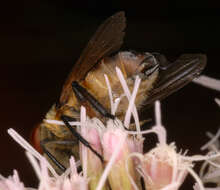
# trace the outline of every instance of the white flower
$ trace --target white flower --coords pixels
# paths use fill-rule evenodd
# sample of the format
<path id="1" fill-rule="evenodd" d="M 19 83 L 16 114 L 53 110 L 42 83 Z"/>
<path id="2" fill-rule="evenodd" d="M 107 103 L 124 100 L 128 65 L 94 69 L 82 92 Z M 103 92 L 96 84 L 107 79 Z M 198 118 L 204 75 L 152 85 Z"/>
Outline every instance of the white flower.
<path id="1" fill-rule="evenodd" d="M 18 174 L 16 170 L 14 170 L 13 173 L 13 175 L 8 177 L 9 178 L 6 178 L 0 175 L 0 189 L 3 190 L 27 190 L 27 188 L 25 188 L 23 183 L 20 180 Z"/>

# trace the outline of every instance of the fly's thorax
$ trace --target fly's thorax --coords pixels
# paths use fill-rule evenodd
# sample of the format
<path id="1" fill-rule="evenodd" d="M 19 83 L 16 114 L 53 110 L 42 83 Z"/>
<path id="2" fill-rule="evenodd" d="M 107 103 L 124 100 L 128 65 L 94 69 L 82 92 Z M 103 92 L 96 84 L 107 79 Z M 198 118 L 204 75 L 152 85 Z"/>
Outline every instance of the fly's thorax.
<path id="1" fill-rule="evenodd" d="M 104 75 L 105 74 L 107 75 L 111 86 L 114 99 L 119 97 L 123 94 L 123 90 L 119 81 L 115 68 L 116 66 L 120 68 L 129 87 L 130 91 L 132 91 L 134 86 L 135 78 L 138 75 L 142 80 L 136 100 L 137 107 L 141 106 L 146 98 L 148 93 L 153 86 L 158 76 L 158 72 L 157 67 L 158 63 L 152 54 L 148 53 L 140 53 L 124 52 L 120 52 L 112 57 L 107 57 L 101 60 L 87 75 L 84 81 L 81 82 L 81 85 L 89 91 L 104 107 L 110 111 L 110 103 L 108 91 Z M 116 114 L 120 115 L 124 115 L 127 108 L 128 103 L 126 98 L 123 98 L 118 109 Z"/>
<path id="2" fill-rule="evenodd" d="M 157 67 L 158 63 L 152 54 L 148 53 L 119 52 L 119 53 L 111 57 L 107 57 L 103 59 L 86 75 L 85 79 L 79 82 L 82 86 L 110 112 L 111 109 L 110 104 L 109 94 L 104 74 L 106 74 L 109 80 L 112 90 L 113 98 L 115 99 L 120 97 L 124 93 L 117 75 L 115 68 L 118 67 L 120 68 L 122 72 L 130 90 L 132 92 L 135 80 L 137 75 L 141 78 L 141 82 L 139 90 L 136 98 L 135 103 L 138 109 L 142 106 L 154 84 L 158 76 L 158 72 Z M 77 99 L 76 95 L 72 92 L 69 98 L 67 103 L 58 109 L 54 105 L 46 115 L 46 119 L 53 119 L 60 120 L 61 115 L 66 115 L 70 117 L 74 118 L 78 120 L 79 116 L 79 112 L 81 104 Z M 68 129 L 63 126 L 52 124 L 44 123 L 45 126 L 54 134 L 58 137 L 66 137 L 69 133 Z M 122 98 L 116 114 L 116 115 L 122 119 L 127 109 L 128 104 L 127 97 Z M 89 103 L 86 102 L 82 105 L 86 107 L 88 116 L 93 117 L 102 117 Z"/>
<path id="3" fill-rule="evenodd" d="M 129 87 L 130 91 L 133 91 L 134 82 L 137 75 L 141 78 L 141 82 L 140 85 L 135 101 L 135 105 L 136 105 L 138 109 L 140 109 L 142 105 L 143 105 L 155 83 L 158 78 L 159 72 L 159 68 L 157 59 L 155 58 L 153 54 L 146 52 L 142 53 L 132 52 L 128 52 L 124 51 L 126 52 L 120 52 L 117 54 L 118 58 L 119 61 L 117 66 L 119 66 L 121 70 L 125 72 L 124 76 L 126 77 L 126 81 Z M 121 106 L 122 112 L 125 112 L 128 104 L 127 99 L 121 102 Z"/>

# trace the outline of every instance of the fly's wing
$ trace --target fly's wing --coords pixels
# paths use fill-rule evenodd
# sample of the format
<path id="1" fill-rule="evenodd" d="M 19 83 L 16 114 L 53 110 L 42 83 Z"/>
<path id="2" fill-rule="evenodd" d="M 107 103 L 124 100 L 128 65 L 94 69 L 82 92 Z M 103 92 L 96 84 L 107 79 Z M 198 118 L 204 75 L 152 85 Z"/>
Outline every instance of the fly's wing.
<path id="1" fill-rule="evenodd" d="M 195 78 L 199 76 L 199 75 L 205 67 L 206 65 L 207 60 L 206 55 L 200 54 L 184 54 L 179 57 L 175 62 L 171 64 L 172 65 L 163 71 L 160 71 L 159 78 L 157 82 L 152 90 L 149 95 L 146 102 L 147 105 L 152 104 L 155 100 L 160 100 L 168 96 L 174 92 L 178 90 L 190 82 Z"/>
<path id="2" fill-rule="evenodd" d="M 85 78 L 85 77 L 89 70 L 91 70 L 94 66 L 102 57 L 107 56 L 120 48 L 123 42 L 123 38 L 125 34 L 124 30 L 126 26 L 126 20 L 124 12 L 119 12 L 114 15 L 110 17 L 101 25 L 88 43 L 86 47 L 83 51 L 80 57 L 76 63 L 73 67 L 63 87 L 60 99 L 60 103 L 64 105 L 67 101 L 70 93 L 72 91 L 71 84 L 74 81 L 79 81 Z"/>

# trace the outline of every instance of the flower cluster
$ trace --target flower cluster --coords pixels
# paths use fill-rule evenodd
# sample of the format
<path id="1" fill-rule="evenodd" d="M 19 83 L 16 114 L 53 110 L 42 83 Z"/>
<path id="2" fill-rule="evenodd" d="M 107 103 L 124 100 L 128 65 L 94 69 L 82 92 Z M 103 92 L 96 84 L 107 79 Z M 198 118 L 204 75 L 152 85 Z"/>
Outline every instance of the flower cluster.
<path id="1" fill-rule="evenodd" d="M 218 190 L 220 189 L 220 157 L 215 157 L 217 158 L 210 159 L 205 161 L 201 167 L 200 172 L 200 177 L 204 184 L 212 183 L 216 186 L 211 188 L 210 187 L 207 189 Z M 219 129 L 216 134 L 217 135 L 213 135 L 211 132 L 207 132 L 206 134 L 210 139 L 211 140 L 201 147 L 201 150 L 208 150 L 208 151 L 207 155 L 211 155 L 215 154 L 220 151 L 220 139 L 219 141 L 220 135 L 220 129 Z M 220 106 L 220 100 L 218 99 L 216 99 L 216 103 Z M 196 188 L 198 189 L 197 185 Z"/>
<path id="2" fill-rule="evenodd" d="M 85 108 L 81 106 L 80 121 L 76 125 L 80 125 L 79 132 L 91 145 L 93 149 L 103 157 L 104 161 L 102 161 L 88 148 L 80 143 L 80 161 L 75 161 L 73 157 L 70 158 L 70 167 L 62 175 L 58 175 L 45 158 L 41 155 L 13 129 L 8 130 L 9 134 L 26 150 L 26 154 L 29 160 L 32 164 L 39 179 L 39 183 L 38 190 L 107 190 L 140 190 L 144 189 L 155 190 L 178 190 L 189 173 L 196 181 L 194 188 L 196 190 L 201 190 L 205 189 L 203 184 L 207 182 L 215 182 L 220 188 L 220 172 L 219 167 L 220 161 L 219 157 L 220 155 L 219 151 L 220 144 L 217 140 L 220 134 L 220 129 L 215 137 L 210 133 L 207 134 L 213 139 L 202 148 L 208 148 L 210 151 L 208 155 L 203 156 L 199 155 L 191 156 L 187 156 L 186 152 L 178 152 L 174 142 L 168 144 L 167 139 L 167 132 L 161 121 L 160 102 L 155 102 L 155 118 L 156 124 L 150 129 L 144 131 L 140 129 L 140 124 L 135 105 L 135 98 L 137 94 L 141 78 L 137 77 L 136 78 L 132 93 L 130 91 L 120 70 L 116 67 L 116 71 L 124 92 L 122 96 L 114 100 L 111 93 L 111 87 L 107 76 L 105 76 L 106 82 L 109 90 L 112 112 L 114 115 L 121 98 L 127 98 L 129 103 L 124 121 L 117 119 L 107 121 L 106 126 L 97 118 L 89 118 L 86 114 Z M 13 176 L 6 178 L 0 176 L 0 190 L 26 190 L 32 188 L 26 188 L 20 180 L 15 170 Z M 158 141 L 154 148 L 148 152 L 143 153 L 143 144 L 145 139 L 152 133 L 157 135 Z M 200 176 L 193 170 L 196 161 L 205 161 L 201 169 Z M 129 130 L 130 123 L 132 115 L 135 121 L 136 131 Z M 65 125 L 61 121 L 47 120 L 48 123 L 56 123 L 60 125 Z M 81 165 L 82 171 L 77 173 L 77 168 Z M 140 182 L 143 178 L 143 183 Z"/>

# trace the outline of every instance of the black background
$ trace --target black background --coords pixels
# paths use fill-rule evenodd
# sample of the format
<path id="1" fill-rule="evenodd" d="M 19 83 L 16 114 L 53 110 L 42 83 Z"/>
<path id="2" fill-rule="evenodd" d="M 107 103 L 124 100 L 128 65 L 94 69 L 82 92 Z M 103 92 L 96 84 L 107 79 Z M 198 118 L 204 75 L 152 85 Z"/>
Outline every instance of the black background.
<path id="1" fill-rule="evenodd" d="M 130 1 L 116 0 L 112 1 L 90 0 L 77 1 L 72 0 L 60 1 L 45 0 L 37 1 L 25 0 L 21 1 L 6 1 L 1 3 L 0 12 L 1 23 L 0 36 L 0 46 L 1 50 L 0 59 L 1 116 L 0 121 L 1 137 L 1 158 L 0 173 L 5 176 L 11 175 L 13 167 L 18 169 L 22 180 L 29 186 L 37 185 L 36 178 L 21 148 L 7 135 L 6 129 L 12 127 L 27 139 L 34 125 L 40 122 L 49 108 L 58 98 L 63 83 L 70 69 L 79 56 L 83 48 L 100 23 L 105 19 L 116 12 L 122 10 L 126 11 L 127 23 L 126 35 L 122 49 L 133 49 L 139 51 L 156 51 L 164 54 L 172 59 L 183 53 L 206 53 L 208 58 L 208 65 L 203 73 L 212 77 L 220 78 L 219 57 L 220 29 L 219 24 L 220 12 L 219 5 L 214 1 L 181 0 L 177 1 Z M 216 132 L 220 123 L 220 109 L 214 102 L 215 97 L 220 97 L 220 92 L 209 90 L 195 84 L 190 84 L 183 89 L 172 95 L 162 102 L 163 122 L 168 131 L 168 142 L 175 141 L 179 149 L 189 149 L 189 155 L 201 153 L 199 148 L 208 140 L 205 135 L 206 130 Z M 182 189 L 193 186 L 192 180 L 188 180 Z"/>

